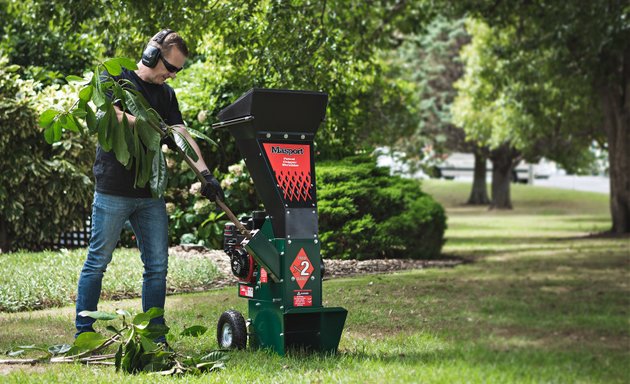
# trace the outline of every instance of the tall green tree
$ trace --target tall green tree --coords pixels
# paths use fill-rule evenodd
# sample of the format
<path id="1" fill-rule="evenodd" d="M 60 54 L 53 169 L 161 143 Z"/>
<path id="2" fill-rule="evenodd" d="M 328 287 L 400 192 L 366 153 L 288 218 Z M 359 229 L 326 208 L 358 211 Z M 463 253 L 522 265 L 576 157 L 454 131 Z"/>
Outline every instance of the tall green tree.
<path id="1" fill-rule="evenodd" d="M 419 123 L 414 132 L 400 141 L 400 147 L 407 153 L 409 158 L 428 165 L 430 173 L 436 161 L 451 152 L 473 152 L 475 157 L 475 169 L 472 189 L 468 200 L 468 204 L 489 204 L 486 182 L 486 161 L 489 151 L 477 141 L 466 140 L 466 134 L 461 126 L 456 126 L 452 120 L 451 106 L 457 93 L 454 84 L 464 74 L 464 65 L 460 57 L 460 49 L 471 40 L 464 27 L 464 19 L 452 20 L 438 14 L 420 34 L 402 37 L 403 42 L 397 49 L 388 51 L 387 56 L 393 62 L 395 70 L 389 75 L 402 78 L 414 84 L 415 88 L 413 103 L 417 106 L 418 119 Z M 427 162 L 426 156 L 436 158 Z"/>
<path id="2" fill-rule="evenodd" d="M 613 233 L 630 233 L 630 89 L 630 4 L 622 0 L 584 2 L 577 0 L 557 2 L 518 0 L 507 2 L 488 0 L 477 0 L 465 2 L 443 2 L 442 7 L 456 15 L 469 14 L 484 21 L 497 31 L 505 31 L 513 37 L 508 44 L 504 44 L 496 53 L 508 63 L 501 71 L 505 78 L 516 80 L 511 83 L 519 83 L 524 92 L 519 94 L 517 99 L 537 122 L 550 120 L 554 113 L 562 119 L 555 119 L 558 135 L 562 135 L 564 122 L 569 121 L 575 122 L 570 131 L 576 135 L 605 142 L 609 155 L 611 190 L 610 200 Z M 562 90 L 564 95 L 577 95 L 580 99 L 577 104 L 580 108 L 572 110 L 590 117 L 585 120 L 574 119 L 570 113 L 574 98 L 563 100 L 559 97 L 550 107 L 528 95 L 554 95 L 554 90 Z M 545 69 L 545 81 L 536 82 L 531 58 L 539 58 L 535 63 Z M 530 132 L 536 132 L 541 125 L 534 124 Z M 563 148 L 570 152 L 573 145 L 569 144 Z M 538 92 L 530 92 L 537 90 L 531 84 L 543 89 Z M 567 104 L 560 110 L 556 110 L 563 102 Z"/>
<path id="3" fill-rule="evenodd" d="M 554 81 L 553 73 L 547 69 L 545 56 L 531 56 L 527 75 L 523 69 L 519 74 L 526 77 L 526 81 L 508 71 L 512 63 L 497 52 L 509 48 L 514 37 L 513 32 L 506 30 L 493 30 L 482 22 L 472 20 L 466 25 L 473 37 L 472 43 L 463 50 L 466 63 L 466 76 L 457 84 L 460 92 L 455 103 L 455 117 L 465 128 L 469 137 L 473 140 L 484 142 L 491 148 L 490 158 L 493 163 L 493 206 L 499 208 L 510 208 L 509 190 L 513 169 L 522 158 L 535 162 L 542 156 L 555 160 L 568 169 L 574 169 L 585 159 L 590 143 L 589 136 L 581 134 L 575 127 L 594 122 L 588 113 L 590 100 L 580 90 L 581 82 L 565 81 L 560 88 Z"/>

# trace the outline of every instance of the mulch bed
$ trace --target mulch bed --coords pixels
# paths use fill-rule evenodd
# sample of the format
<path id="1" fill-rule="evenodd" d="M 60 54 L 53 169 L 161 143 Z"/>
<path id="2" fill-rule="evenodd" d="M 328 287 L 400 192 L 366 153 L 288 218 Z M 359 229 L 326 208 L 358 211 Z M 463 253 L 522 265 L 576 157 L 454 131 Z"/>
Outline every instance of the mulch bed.
<path id="1" fill-rule="evenodd" d="M 464 260 L 455 258 L 447 258 L 449 259 L 431 260 L 395 259 L 355 260 L 324 260 L 326 270 L 324 280 L 335 278 L 369 274 L 389 273 L 398 271 L 414 269 L 435 268 L 449 268 L 454 267 L 465 262 Z M 194 246 L 180 245 L 169 249 L 169 255 L 184 258 L 194 258 L 201 257 L 211 259 L 217 266 L 221 273 L 221 277 L 217 278 L 212 286 L 217 288 L 236 284 L 238 280 L 231 272 L 229 257 L 221 250 L 209 250 L 200 246 Z"/>

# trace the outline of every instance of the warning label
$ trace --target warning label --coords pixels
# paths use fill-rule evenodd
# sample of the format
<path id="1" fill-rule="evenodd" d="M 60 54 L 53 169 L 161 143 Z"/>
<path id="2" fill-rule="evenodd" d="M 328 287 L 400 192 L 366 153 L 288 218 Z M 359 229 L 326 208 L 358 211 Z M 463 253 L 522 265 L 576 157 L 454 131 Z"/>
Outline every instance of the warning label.
<path id="1" fill-rule="evenodd" d="M 263 268 L 261 266 L 260 273 L 260 282 L 263 283 L 267 283 L 268 281 L 268 276 L 267 271 Z"/>
<path id="2" fill-rule="evenodd" d="M 239 285 L 239 296 L 244 297 L 253 298 L 254 294 L 254 291 L 253 287 L 244 285 Z"/>
<path id="3" fill-rule="evenodd" d="M 312 303 L 312 299 L 311 290 L 298 290 L 294 291 L 295 294 L 293 300 L 293 305 L 296 307 L 308 307 L 313 305 Z"/>
<path id="4" fill-rule="evenodd" d="M 305 248 L 301 248 L 293 262 L 290 267 L 291 272 L 301 290 L 305 285 L 314 270 L 314 268 L 304 249 Z"/>

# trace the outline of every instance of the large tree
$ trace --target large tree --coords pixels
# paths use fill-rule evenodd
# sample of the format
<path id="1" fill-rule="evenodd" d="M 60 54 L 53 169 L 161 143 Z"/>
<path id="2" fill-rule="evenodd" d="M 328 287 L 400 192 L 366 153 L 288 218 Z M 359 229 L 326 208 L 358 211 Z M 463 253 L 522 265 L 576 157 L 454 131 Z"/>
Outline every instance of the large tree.
<path id="1" fill-rule="evenodd" d="M 572 94 L 594 102 L 581 104 L 578 113 L 600 118 L 594 127 L 589 119 L 584 122 L 577 121 L 571 132 L 594 139 L 605 138 L 609 155 L 611 190 L 610 201 L 612 220 L 612 231 L 616 233 L 630 233 L 630 22 L 630 6 L 625 0 L 597 1 L 584 2 L 579 0 L 545 1 L 515 0 L 511 1 L 477 0 L 457 3 L 449 2 L 444 6 L 458 16 L 467 13 L 485 21 L 493 28 L 510 33 L 513 39 L 496 53 L 510 63 L 502 72 L 520 83 L 525 93 L 535 89 L 529 77 L 533 74 L 531 58 L 538 58 L 537 65 L 543 65 L 548 81 L 533 83 L 540 86 L 564 91 L 564 95 Z M 522 98 L 516 99 L 524 102 L 524 107 L 537 121 L 548 120 L 553 114 L 551 109 L 559 106 L 562 100 L 549 107 L 531 98 Z M 555 123 L 562 124 L 572 116 L 563 115 Z M 549 90 L 537 94 L 554 95 Z M 570 110 L 570 105 L 564 107 L 564 111 Z M 571 145 L 563 147 L 570 151 Z"/>
<path id="2" fill-rule="evenodd" d="M 475 141 L 466 140 L 466 135 L 463 128 L 452 123 L 451 106 L 457 92 L 453 84 L 463 76 L 464 66 L 460 58 L 460 49 L 471 40 L 464 27 L 464 19 L 452 20 L 438 14 L 420 34 L 401 36 L 401 45 L 394 50 L 387 51 L 386 55 L 393 69 L 387 76 L 405 79 L 414 85 L 415 90 L 413 99 L 418 115 L 418 126 L 410 135 L 399 140 L 396 146 L 404 151 L 412 165 L 420 163 L 427 172 L 434 173 L 441 160 L 450 152 L 472 152 L 475 157 L 475 170 L 471 192 L 467 204 L 489 204 L 486 182 L 486 160 L 488 156 L 488 149 Z"/>
<path id="3" fill-rule="evenodd" d="M 532 162 L 538 161 L 542 156 L 554 160 L 569 170 L 580 169 L 589 158 L 589 146 L 596 137 L 593 133 L 597 115 L 592 113 L 593 101 L 582 81 L 578 79 L 559 78 L 550 62 L 555 53 L 551 50 L 532 52 L 521 52 L 517 59 L 502 53 L 512 49 L 512 41 L 516 39 L 516 30 L 489 28 L 485 23 L 471 20 L 467 25 L 473 37 L 472 43 L 464 51 L 466 66 L 466 75 L 458 85 L 460 91 L 455 104 L 455 116 L 465 127 L 470 138 L 487 143 L 493 150 L 490 157 L 493 162 L 493 206 L 500 208 L 510 208 L 509 193 L 509 181 L 512 176 L 514 166 L 523 158 Z M 529 65 L 515 67 L 514 60 L 526 60 Z"/>

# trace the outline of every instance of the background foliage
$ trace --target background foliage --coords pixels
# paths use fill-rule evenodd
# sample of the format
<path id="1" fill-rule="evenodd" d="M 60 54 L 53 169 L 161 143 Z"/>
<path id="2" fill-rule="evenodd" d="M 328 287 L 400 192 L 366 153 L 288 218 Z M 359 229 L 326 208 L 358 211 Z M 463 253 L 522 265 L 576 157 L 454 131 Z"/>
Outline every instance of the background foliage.
<path id="1" fill-rule="evenodd" d="M 186 39 L 192 52 L 186 68 L 171 85 L 176 89 L 186 124 L 208 134 L 218 142 L 218 146 L 201 145 L 204 157 L 219 178 L 235 187 L 228 187 L 228 201 L 237 213 L 245 213 L 258 202 L 247 177 L 241 179 L 227 168 L 241 159 L 228 132 L 213 132 L 210 128 L 218 111 L 228 105 L 249 88 L 258 87 L 322 90 L 329 94 L 327 120 L 319 130 L 316 144 L 318 160 L 339 159 L 363 148 L 382 143 L 384 138 L 392 142 L 417 127 L 417 115 L 410 82 L 392 76 L 392 67 L 379 54 L 380 50 L 396 46 L 400 33 L 415 33 L 421 30 L 424 21 L 431 16 L 431 10 L 423 1 L 403 2 L 380 1 L 374 3 L 335 1 L 320 2 L 250 1 L 238 2 L 218 0 L 210 4 L 188 0 L 165 3 L 156 1 L 141 2 L 98 0 L 62 0 L 47 4 L 29 0 L 20 2 L 0 2 L 0 17 L 6 21 L 0 28 L 3 37 L 0 47 L 11 63 L 18 64 L 21 77 L 39 80 L 41 89 L 46 85 L 64 82 L 60 75 L 81 75 L 108 56 L 138 57 L 148 38 L 163 27 L 176 28 Z M 169 167 L 169 213 L 171 217 L 171 241 L 220 246 L 219 235 L 224 219 L 195 194 L 194 176 L 178 158 L 169 154 L 167 160 Z M 81 154 L 81 174 L 89 176 L 92 155 Z M 77 191 L 87 203 L 92 198 L 89 189 Z M 122 237 L 128 245 L 133 245 L 134 238 L 128 234 Z"/>
<path id="2" fill-rule="evenodd" d="M 94 156 L 94 147 L 89 139 L 77 136 L 60 142 L 53 146 L 46 144 L 37 123 L 38 107 L 43 101 L 63 104 L 66 100 L 64 92 L 58 91 L 57 87 L 48 88 L 36 95 L 35 90 L 38 86 L 37 82 L 20 80 L 15 66 L 7 66 L 7 59 L 0 56 L 0 145 L 2 177 L 0 181 L 0 247 L 3 251 L 19 247 L 42 248 L 54 241 L 61 228 L 70 229 L 83 224 L 90 202 L 93 185 L 86 173 Z"/>

